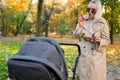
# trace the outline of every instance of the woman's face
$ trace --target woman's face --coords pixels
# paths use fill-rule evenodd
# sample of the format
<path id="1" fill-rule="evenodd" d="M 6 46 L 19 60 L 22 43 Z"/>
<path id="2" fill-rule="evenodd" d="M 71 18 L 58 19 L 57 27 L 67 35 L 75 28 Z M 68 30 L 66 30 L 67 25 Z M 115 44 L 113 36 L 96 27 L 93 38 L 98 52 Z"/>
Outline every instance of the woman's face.
<path id="1" fill-rule="evenodd" d="M 95 16 L 97 8 L 96 4 L 94 3 L 90 3 L 88 6 L 87 10 L 89 18 L 90 19 L 92 19 L 93 20 Z"/>

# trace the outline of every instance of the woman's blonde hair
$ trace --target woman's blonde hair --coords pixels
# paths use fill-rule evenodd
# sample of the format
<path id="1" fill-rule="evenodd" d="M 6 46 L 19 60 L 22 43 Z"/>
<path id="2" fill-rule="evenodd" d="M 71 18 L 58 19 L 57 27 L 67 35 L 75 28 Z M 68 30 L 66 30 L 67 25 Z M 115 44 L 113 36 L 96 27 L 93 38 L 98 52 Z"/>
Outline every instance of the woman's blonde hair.
<path id="1" fill-rule="evenodd" d="M 101 17 L 102 15 L 102 8 L 101 1 L 99 0 L 94 0 L 90 1 L 89 5 L 91 3 L 95 3 L 97 7 L 97 11 L 95 15 L 95 19 L 97 19 Z"/>

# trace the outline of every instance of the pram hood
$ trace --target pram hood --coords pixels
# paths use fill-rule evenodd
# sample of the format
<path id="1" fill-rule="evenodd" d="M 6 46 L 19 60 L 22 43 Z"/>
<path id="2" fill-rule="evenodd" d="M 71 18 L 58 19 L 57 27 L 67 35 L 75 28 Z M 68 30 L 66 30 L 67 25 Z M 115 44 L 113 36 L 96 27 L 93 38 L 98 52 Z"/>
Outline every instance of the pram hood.
<path id="1" fill-rule="evenodd" d="M 12 70 L 10 70 L 11 68 L 11 64 L 15 65 L 15 64 L 19 65 L 17 64 L 21 65 L 18 63 L 13 63 L 11 62 L 15 60 L 20 61 L 18 60 L 26 61 L 30 61 L 42 64 L 46 67 L 51 69 L 61 80 L 67 80 L 68 76 L 66 63 L 64 58 L 64 54 L 63 51 L 57 42 L 57 40 L 56 42 L 53 38 L 39 37 L 32 37 L 34 38 L 29 38 L 23 45 L 20 49 L 18 53 L 12 56 L 8 62 L 8 71 L 10 74 Z"/>

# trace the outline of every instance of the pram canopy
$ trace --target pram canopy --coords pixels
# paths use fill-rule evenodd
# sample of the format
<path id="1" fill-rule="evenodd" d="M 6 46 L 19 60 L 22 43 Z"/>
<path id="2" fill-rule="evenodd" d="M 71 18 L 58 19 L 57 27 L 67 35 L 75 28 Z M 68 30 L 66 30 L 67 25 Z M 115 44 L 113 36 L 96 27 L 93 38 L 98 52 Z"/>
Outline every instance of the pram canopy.
<path id="1" fill-rule="evenodd" d="M 60 46 L 59 47 L 59 43 L 52 38 L 40 37 L 32 37 L 34 38 L 30 38 L 23 44 L 18 52 L 12 56 L 10 58 L 7 63 L 8 67 L 8 71 L 9 77 L 11 80 L 67 80 L 68 76 L 67 68 L 64 56 L 64 52 Z"/>

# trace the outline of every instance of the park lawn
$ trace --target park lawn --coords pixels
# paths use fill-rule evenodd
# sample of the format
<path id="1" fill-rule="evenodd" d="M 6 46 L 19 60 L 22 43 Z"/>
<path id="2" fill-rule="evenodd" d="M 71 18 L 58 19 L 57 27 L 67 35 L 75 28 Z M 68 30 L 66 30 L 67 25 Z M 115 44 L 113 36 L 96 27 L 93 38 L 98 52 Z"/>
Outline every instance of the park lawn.
<path id="1" fill-rule="evenodd" d="M 7 69 L 7 61 L 10 57 L 11 56 L 18 52 L 18 51 L 20 47 L 23 43 L 24 42 L 20 42 L 14 41 L 16 42 L 10 41 L 12 42 L 0 42 L 0 80 L 7 80 L 8 76 Z M 63 49 L 65 53 L 64 55 L 65 55 L 66 62 L 68 67 L 68 71 L 70 74 L 70 76 L 72 72 L 71 71 L 74 66 L 75 60 L 76 56 L 77 58 L 78 52 L 77 47 L 69 46 L 61 46 Z M 108 66 L 113 64 L 117 64 L 115 63 L 120 62 L 120 51 L 119 47 L 120 49 L 120 44 L 112 44 L 108 46 L 106 51 L 107 57 L 107 64 Z"/>
<path id="2" fill-rule="evenodd" d="M 7 71 L 7 61 L 10 57 L 12 55 L 16 53 L 22 44 L 22 42 L 0 42 L 0 80 L 7 80 L 8 76 Z"/>

